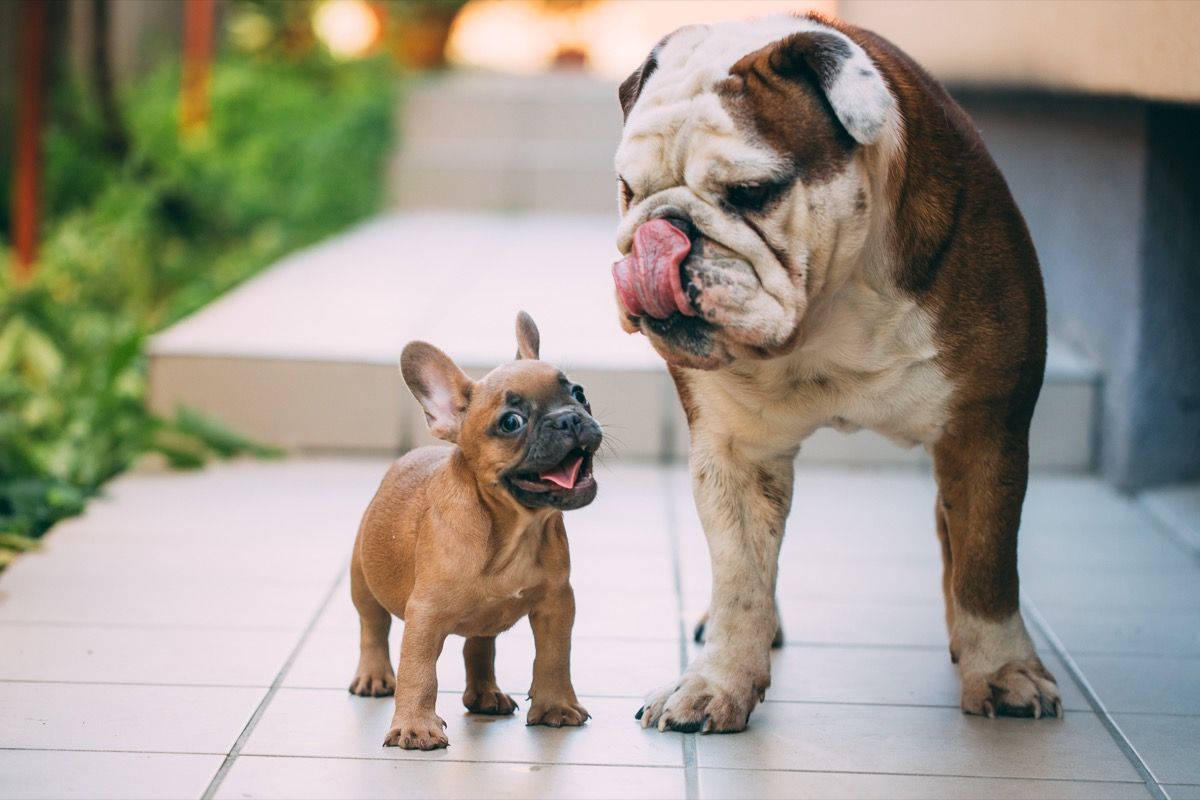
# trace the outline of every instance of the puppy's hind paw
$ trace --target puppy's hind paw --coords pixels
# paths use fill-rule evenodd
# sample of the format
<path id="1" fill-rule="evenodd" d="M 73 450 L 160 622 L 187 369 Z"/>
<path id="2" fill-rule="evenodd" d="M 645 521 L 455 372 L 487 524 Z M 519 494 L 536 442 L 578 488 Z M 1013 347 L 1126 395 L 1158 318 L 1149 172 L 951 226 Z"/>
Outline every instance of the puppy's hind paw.
<path id="1" fill-rule="evenodd" d="M 512 697 L 502 692 L 497 687 L 478 689 L 468 688 L 463 695 L 463 705 L 472 713 L 500 716 L 513 714 L 519 706 Z"/>
<path id="2" fill-rule="evenodd" d="M 366 671 L 360 669 L 348 688 L 349 692 L 356 695 L 366 697 L 381 697 L 394 695 L 395 690 L 395 679 L 390 670 L 380 671 Z"/>
<path id="3" fill-rule="evenodd" d="M 531 706 L 527 716 L 527 726 L 540 725 L 557 728 L 566 726 L 571 727 L 582 726 L 590 717 L 589 712 L 575 700 L 574 701 L 552 702 L 545 703 L 534 701 Z"/>

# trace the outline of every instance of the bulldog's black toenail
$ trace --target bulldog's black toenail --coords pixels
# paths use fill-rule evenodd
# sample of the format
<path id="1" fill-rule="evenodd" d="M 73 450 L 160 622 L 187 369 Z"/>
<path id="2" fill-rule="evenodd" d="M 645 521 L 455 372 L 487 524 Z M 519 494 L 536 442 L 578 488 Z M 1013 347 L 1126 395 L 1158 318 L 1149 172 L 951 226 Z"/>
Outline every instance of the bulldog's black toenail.
<path id="1" fill-rule="evenodd" d="M 636 712 L 634 718 L 639 721 L 642 719 L 645 709 L 644 705 Z"/>

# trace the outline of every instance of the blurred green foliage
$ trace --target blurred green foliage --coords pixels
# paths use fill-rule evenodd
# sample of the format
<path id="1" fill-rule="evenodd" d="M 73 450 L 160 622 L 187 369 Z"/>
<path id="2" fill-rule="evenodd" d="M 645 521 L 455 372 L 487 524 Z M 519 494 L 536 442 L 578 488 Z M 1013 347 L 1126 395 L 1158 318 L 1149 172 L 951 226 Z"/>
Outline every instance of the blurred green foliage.
<path id="1" fill-rule="evenodd" d="M 181 140 L 178 128 L 179 76 L 177 67 L 165 68 L 137 82 L 121 95 L 121 110 L 130 143 L 127 153 L 106 151 L 100 117 L 81 88 L 55 94 L 45 148 L 45 218 L 38 268 L 32 281 L 14 282 L 8 248 L 0 239 L 0 567 L 62 517 L 80 512 L 88 496 L 145 452 L 158 452 L 173 466 L 195 467 L 212 456 L 270 452 L 186 408 L 169 420 L 147 412 L 145 343 L 151 333 L 190 313 L 286 253 L 320 239 L 373 212 L 381 200 L 384 163 L 391 146 L 394 81 L 389 64 L 377 60 L 339 63 L 315 57 L 289 61 L 232 57 L 215 63 L 211 87 L 211 119 L 207 130 Z"/>

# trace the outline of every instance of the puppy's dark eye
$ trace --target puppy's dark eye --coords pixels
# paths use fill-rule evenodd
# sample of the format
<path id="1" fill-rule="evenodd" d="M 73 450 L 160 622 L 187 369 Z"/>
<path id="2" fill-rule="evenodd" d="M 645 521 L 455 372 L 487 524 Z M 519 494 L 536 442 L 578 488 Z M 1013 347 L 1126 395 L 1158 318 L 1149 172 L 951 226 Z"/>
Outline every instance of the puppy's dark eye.
<path id="1" fill-rule="evenodd" d="M 526 424 L 526 419 L 516 412 L 508 412 L 501 417 L 498 423 L 498 427 L 501 432 L 510 434 L 520 431 Z"/>
<path id="2" fill-rule="evenodd" d="M 618 181 L 622 199 L 625 207 L 627 208 L 633 203 L 634 197 L 634 192 L 625 179 L 619 177 Z"/>
<path id="3" fill-rule="evenodd" d="M 762 210 L 779 195 L 783 188 L 783 184 L 773 183 L 754 183 L 752 184 L 742 184 L 729 187 L 726 192 L 726 201 L 732 206 L 740 210 L 753 212 Z"/>
<path id="4" fill-rule="evenodd" d="M 584 392 L 583 387 L 577 385 L 572 388 L 571 393 L 572 397 L 579 403 L 587 406 L 588 402 Z"/>

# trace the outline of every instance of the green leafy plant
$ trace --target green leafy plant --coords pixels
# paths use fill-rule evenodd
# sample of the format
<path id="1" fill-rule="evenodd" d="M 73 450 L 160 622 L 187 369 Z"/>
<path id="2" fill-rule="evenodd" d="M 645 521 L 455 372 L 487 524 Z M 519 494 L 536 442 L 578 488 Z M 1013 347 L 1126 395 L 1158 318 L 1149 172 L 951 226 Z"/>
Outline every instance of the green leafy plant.
<path id="1" fill-rule="evenodd" d="M 378 208 L 390 144 L 394 81 L 388 64 L 376 61 L 337 64 L 314 56 L 296 62 L 233 57 L 216 63 L 211 83 L 211 124 L 197 136 L 181 140 L 177 124 L 179 69 L 169 66 L 132 85 L 120 99 L 131 147 L 119 161 L 98 147 L 99 121 L 84 92 L 69 87 L 56 97 L 46 143 L 46 217 L 39 263 L 33 279 L 18 285 L 11 278 L 10 254 L 0 239 L 0 568 L 60 519 L 78 513 L 101 485 L 146 453 L 158 453 L 173 467 L 197 467 L 212 457 L 277 454 L 193 410 L 181 409 L 169 420 L 147 410 L 145 343 L 152 333 L 200 307 L 286 253 L 335 232 Z"/>

